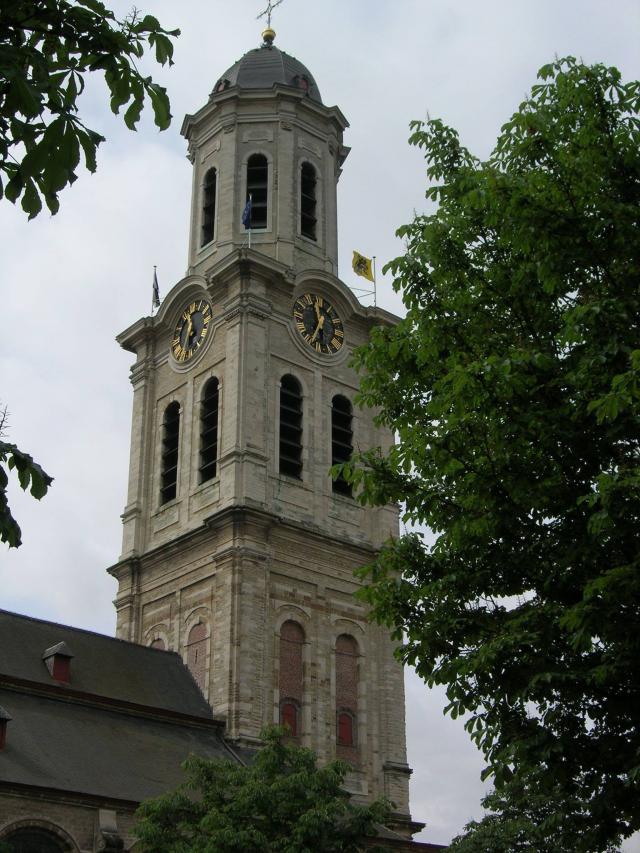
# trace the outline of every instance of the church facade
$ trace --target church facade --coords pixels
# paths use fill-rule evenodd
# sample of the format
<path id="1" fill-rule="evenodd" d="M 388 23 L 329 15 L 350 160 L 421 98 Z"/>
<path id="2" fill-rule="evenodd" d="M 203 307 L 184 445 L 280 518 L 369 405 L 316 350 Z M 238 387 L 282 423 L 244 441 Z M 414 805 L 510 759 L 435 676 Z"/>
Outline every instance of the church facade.
<path id="1" fill-rule="evenodd" d="M 194 171 L 187 275 L 170 290 L 155 316 L 142 318 L 117 337 L 121 346 L 135 354 L 130 466 L 121 558 L 108 571 L 118 580 L 116 648 L 131 648 L 139 671 L 166 658 L 183 661 L 210 712 L 207 724 L 194 697 L 188 711 L 171 706 L 173 683 L 161 714 L 188 716 L 173 723 L 207 730 L 211 755 L 226 751 L 238 759 L 255 746 L 265 725 L 285 723 L 295 741 L 314 750 L 322 762 L 341 757 L 352 765 L 346 785 L 356 799 L 388 798 L 397 805 L 392 828 L 397 844 L 406 844 L 419 826 L 410 817 L 405 735 L 403 673 L 387 630 L 368 621 L 366 606 L 355 595 L 360 583 L 354 575 L 398 529 L 398 507 L 364 508 L 346 481 L 330 477 L 330 466 L 347 460 L 355 449 L 391 445 L 392 435 L 374 424 L 374 413 L 355 407 L 359 379 L 350 364 L 352 350 L 367 341 L 371 328 L 397 321 L 382 309 L 363 307 L 337 275 L 337 184 L 348 150 L 342 140 L 347 121 L 337 107 L 326 107 L 310 71 L 273 44 L 275 33 L 267 29 L 262 46 L 248 53 L 218 79 L 207 103 L 182 123 Z M 62 849 L 91 850 L 68 836 Z M 0 810 L 0 837 L 12 823 Z M 113 701 L 136 704 L 129 694 Z M 101 816 L 108 824 L 113 807 Z M 11 744 L 12 722 L 5 726 Z M 156 698 L 148 703 L 153 718 Z"/>

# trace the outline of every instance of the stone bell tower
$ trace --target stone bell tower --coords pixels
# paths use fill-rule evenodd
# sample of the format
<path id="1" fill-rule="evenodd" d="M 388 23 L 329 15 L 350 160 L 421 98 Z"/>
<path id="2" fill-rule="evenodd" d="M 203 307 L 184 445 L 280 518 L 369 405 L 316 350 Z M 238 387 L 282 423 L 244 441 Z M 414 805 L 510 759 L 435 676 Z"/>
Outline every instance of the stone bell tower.
<path id="1" fill-rule="evenodd" d="M 355 447 L 389 446 L 392 435 L 374 426 L 372 413 L 353 407 L 359 379 L 349 364 L 352 349 L 366 341 L 371 327 L 396 321 L 381 309 L 364 308 L 337 275 L 336 185 L 348 150 L 342 143 L 347 122 L 338 108 L 324 106 L 316 82 L 304 65 L 275 46 L 270 28 L 261 47 L 247 53 L 218 79 L 206 105 L 185 118 L 182 129 L 193 165 L 193 189 L 187 275 L 170 290 L 156 316 L 140 319 L 118 337 L 119 344 L 137 356 L 130 375 L 134 390 L 130 469 L 121 558 L 109 571 L 118 580 L 117 633 L 120 638 L 180 651 L 215 713 L 225 720 L 229 737 L 254 744 L 265 724 L 288 723 L 293 737 L 316 751 L 323 762 L 339 756 L 352 763 L 348 786 L 362 800 L 384 795 L 397 805 L 397 825 L 410 834 L 402 670 L 386 630 L 368 621 L 365 605 L 353 597 L 360 583 L 353 575 L 398 528 L 397 508 L 362 508 L 346 482 L 331 480 L 329 466 L 348 458 Z"/>

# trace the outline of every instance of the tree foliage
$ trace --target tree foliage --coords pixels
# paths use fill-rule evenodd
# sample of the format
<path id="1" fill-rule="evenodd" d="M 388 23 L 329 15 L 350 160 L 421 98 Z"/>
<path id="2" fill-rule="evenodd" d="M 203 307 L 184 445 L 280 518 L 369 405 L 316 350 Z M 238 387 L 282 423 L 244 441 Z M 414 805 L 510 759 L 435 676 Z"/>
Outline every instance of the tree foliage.
<path id="1" fill-rule="evenodd" d="M 0 195 L 14 203 L 21 198 L 22 207 L 31 219 L 41 211 L 43 198 L 52 214 L 59 210 L 58 193 L 76 180 L 81 156 L 87 169 L 92 172 L 96 170 L 96 150 L 104 137 L 84 125 L 78 113 L 78 100 L 85 86 L 85 76 L 91 72 L 102 72 L 109 90 L 111 110 L 116 114 L 125 107 L 124 122 L 134 131 L 147 97 L 150 101 L 157 126 L 162 130 L 169 126 L 171 115 L 166 90 L 140 71 L 137 64 L 147 49 L 153 50 L 156 62 L 172 64 L 173 45 L 171 38 L 179 35 L 179 30 L 166 31 L 152 15 L 141 16 L 135 9 L 125 20 L 120 20 L 98 0 L 12 0 L 0 6 Z"/>
<path id="2" fill-rule="evenodd" d="M 536 810 L 539 838 L 554 837 L 556 850 L 595 851 L 640 828 L 640 472 L 640 83 L 623 83 L 617 69 L 584 65 L 569 57 L 541 68 L 537 85 L 502 129 L 490 159 L 481 162 L 462 146 L 456 132 L 438 120 L 412 124 L 411 143 L 424 150 L 436 212 L 417 216 L 397 233 L 406 240 L 406 253 L 388 264 L 408 313 L 395 328 L 378 328 L 355 358 L 362 378 L 361 403 L 379 408 L 379 422 L 396 430 L 397 444 L 386 456 L 375 450 L 362 454 L 343 470 L 361 489 L 362 502 L 404 502 L 404 521 L 430 528 L 432 540 L 415 531 L 389 543 L 365 574 L 374 617 L 392 626 L 403 644 L 400 654 L 431 685 L 446 684 L 449 715 L 466 715 L 466 728 L 487 759 L 485 774 L 516 808 L 547 801 L 550 807 Z"/>
<path id="3" fill-rule="evenodd" d="M 250 766 L 243 766 L 222 760 L 207 760 L 192 756 L 184 764 L 189 780 L 177 791 L 142 804 L 137 813 L 139 821 L 135 829 L 142 853 L 292 853 L 357 853 L 365 836 L 375 836 L 375 824 L 385 820 L 389 812 L 388 806 L 380 800 L 368 806 L 351 804 L 341 785 L 350 766 L 338 760 L 318 769 L 314 752 L 286 742 L 284 728 L 273 727 L 262 732 L 265 743 Z M 372 847 L 380 853 L 384 853 L 384 847 Z"/>
<path id="4" fill-rule="evenodd" d="M 6 406 L 0 409 L 0 542 L 5 542 L 10 547 L 19 547 L 21 543 L 21 530 L 9 507 L 7 492 L 9 481 L 8 472 L 15 470 L 18 476 L 19 483 L 23 490 L 29 489 L 32 496 L 39 500 L 47 491 L 53 480 L 30 455 L 19 450 L 16 445 L 7 442 L 2 439 L 7 433 L 8 412 Z"/>
<path id="5" fill-rule="evenodd" d="M 21 529 L 11 512 L 8 502 L 7 491 L 9 479 L 5 464 L 9 472 L 15 470 L 17 474 L 19 483 L 23 491 L 29 489 L 30 494 L 38 500 L 45 495 L 53 480 L 30 455 L 19 450 L 16 445 L 0 440 L 0 541 L 5 542 L 11 547 L 19 547 L 21 543 Z"/>

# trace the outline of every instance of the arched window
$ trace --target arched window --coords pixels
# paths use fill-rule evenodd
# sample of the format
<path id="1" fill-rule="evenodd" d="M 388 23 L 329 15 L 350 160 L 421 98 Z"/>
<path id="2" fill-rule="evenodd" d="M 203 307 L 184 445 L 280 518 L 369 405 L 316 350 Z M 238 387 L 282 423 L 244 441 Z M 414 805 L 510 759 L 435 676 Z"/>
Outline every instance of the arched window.
<path id="1" fill-rule="evenodd" d="M 281 378 L 280 399 L 280 430 L 279 453 L 279 473 L 300 479 L 302 472 L 302 391 L 301 386 L 297 379 L 289 374 Z"/>
<path id="2" fill-rule="evenodd" d="M 203 183 L 202 206 L 201 246 L 204 246 L 213 240 L 214 232 L 216 193 L 217 173 L 215 168 L 211 168 L 206 172 Z"/>
<path id="3" fill-rule="evenodd" d="M 179 440 L 180 406 L 178 402 L 171 402 L 165 410 L 162 431 L 161 474 L 160 504 L 164 504 L 176 498 L 177 491 L 177 477 Z"/>
<path id="4" fill-rule="evenodd" d="M 199 482 L 203 483 L 215 477 L 217 472 L 218 435 L 219 384 L 217 378 L 212 378 L 206 384 L 204 388 L 201 405 Z"/>
<path id="5" fill-rule="evenodd" d="M 152 641 L 150 645 L 151 648 L 162 650 L 165 650 L 165 644 L 163 639 L 161 638 L 157 638 Z"/>
<path id="6" fill-rule="evenodd" d="M 334 465 L 348 461 L 353 454 L 352 406 L 349 400 L 341 395 L 336 395 L 332 401 L 332 464 Z M 332 482 L 332 492 L 351 497 L 352 495 L 352 486 L 342 476 Z"/>
<path id="7" fill-rule="evenodd" d="M 316 170 L 310 163 L 304 162 L 301 167 L 300 196 L 300 230 L 302 235 L 316 241 Z"/>
<path id="8" fill-rule="evenodd" d="M 357 757 L 357 724 L 358 702 L 358 648 L 356 640 L 350 636 L 345 634 L 337 637 L 335 649 L 336 707 L 336 753 L 338 757 L 354 761 Z"/>
<path id="9" fill-rule="evenodd" d="M 206 658 L 207 629 L 205 624 L 199 622 L 191 628 L 187 641 L 187 665 L 194 679 L 203 693 L 205 688 Z"/>
<path id="10" fill-rule="evenodd" d="M 246 201 L 252 199 L 250 225 L 252 229 L 267 228 L 268 192 L 268 162 L 266 156 L 259 154 L 255 154 L 249 157 L 247 164 L 247 186 Z"/>
<path id="11" fill-rule="evenodd" d="M 66 853 L 71 850 L 70 846 L 55 834 L 39 827 L 24 827 L 11 832 L 0 839 L 0 843 L 6 844 L 11 853 Z"/>
<path id="12" fill-rule="evenodd" d="M 305 636 L 302 627 L 292 620 L 288 620 L 282 626 L 280 632 L 279 667 L 280 724 L 289 726 L 292 737 L 298 737 L 301 732 L 301 724 L 300 711 L 303 699 L 303 647 Z"/>

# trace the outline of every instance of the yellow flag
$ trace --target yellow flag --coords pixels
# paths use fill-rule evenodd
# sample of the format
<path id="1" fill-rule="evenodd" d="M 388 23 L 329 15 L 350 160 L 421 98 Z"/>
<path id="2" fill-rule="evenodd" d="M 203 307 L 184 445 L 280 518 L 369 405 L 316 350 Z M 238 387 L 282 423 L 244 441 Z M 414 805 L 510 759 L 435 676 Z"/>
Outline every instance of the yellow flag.
<path id="1" fill-rule="evenodd" d="M 373 282 L 374 282 L 374 277 L 372 267 L 372 260 L 362 255 L 356 251 L 353 252 L 352 268 L 357 275 L 364 277 Z"/>

